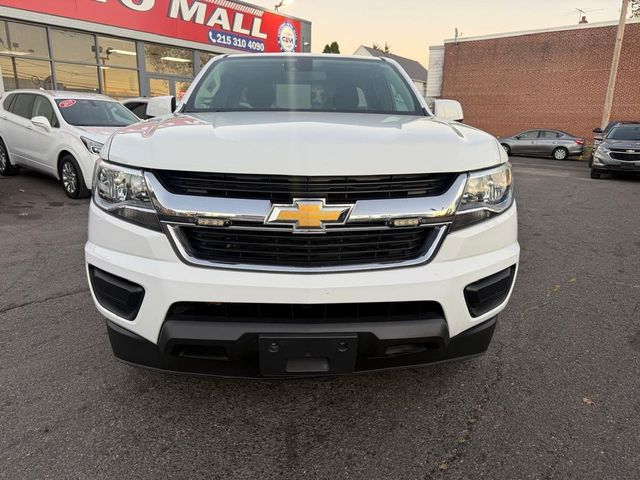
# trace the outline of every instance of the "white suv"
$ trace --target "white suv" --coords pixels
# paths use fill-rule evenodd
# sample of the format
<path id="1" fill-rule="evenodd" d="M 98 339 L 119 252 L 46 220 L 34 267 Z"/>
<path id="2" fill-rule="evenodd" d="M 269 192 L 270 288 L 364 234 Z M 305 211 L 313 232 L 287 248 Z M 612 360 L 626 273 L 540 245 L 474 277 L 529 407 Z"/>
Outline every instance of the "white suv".
<path id="1" fill-rule="evenodd" d="M 505 308 L 514 284 L 520 254 L 511 171 L 506 154 L 494 137 L 465 125 L 432 115 L 400 66 L 388 59 L 303 55 L 234 55 L 215 58 L 200 74 L 173 115 L 166 99 L 151 99 L 149 107 L 158 113 L 162 101 L 167 114 L 117 132 L 104 146 L 96 171 L 85 254 L 88 279 L 97 308 L 105 317 L 114 354 L 125 363 L 163 370 L 238 377 L 330 375 L 426 364 L 481 355 L 489 346 L 499 313 Z"/>
<path id="2" fill-rule="evenodd" d="M 57 92 L 38 90 L 15 90 L 3 96 L 0 109 L 0 175 L 9 175 L 17 173 L 17 167 L 24 167 L 36 170 L 61 180 L 65 192 L 71 199 L 89 196 L 95 163 L 104 142 L 117 129 L 141 121 L 124 106 L 106 96 L 63 91 Z"/>

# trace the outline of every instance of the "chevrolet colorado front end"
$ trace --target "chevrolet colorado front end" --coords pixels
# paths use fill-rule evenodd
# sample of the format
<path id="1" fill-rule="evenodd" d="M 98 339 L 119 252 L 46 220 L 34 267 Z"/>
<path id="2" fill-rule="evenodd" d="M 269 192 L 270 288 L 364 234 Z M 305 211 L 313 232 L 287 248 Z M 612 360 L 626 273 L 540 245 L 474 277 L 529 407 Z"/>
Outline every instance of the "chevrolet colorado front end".
<path id="1" fill-rule="evenodd" d="M 514 285 L 518 264 L 517 217 L 510 165 L 496 138 L 465 125 L 433 117 L 404 72 L 391 60 L 370 58 L 292 55 L 234 55 L 214 59 L 194 82 L 176 112 L 120 130 L 106 143 L 95 171 L 86 254 L 87 275 L 96 306 L 105 318 L 114 354 L 125 363 L 168 371 L 240 377 L 269 377 L 329 375 L 412 366 L 480 355 L 486 351 L 493 335 L 497 314 L 505 308 Z"/>

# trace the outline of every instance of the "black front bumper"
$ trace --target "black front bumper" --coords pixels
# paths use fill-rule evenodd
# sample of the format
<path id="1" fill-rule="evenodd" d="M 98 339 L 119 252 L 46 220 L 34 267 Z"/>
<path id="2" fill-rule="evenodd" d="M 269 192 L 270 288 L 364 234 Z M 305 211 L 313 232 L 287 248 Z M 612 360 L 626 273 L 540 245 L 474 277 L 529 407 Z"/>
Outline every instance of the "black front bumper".
<path id="1" fill-rule="evenodd" d="M 312 338 L 328 334 L 350 338 L 357 338 L 357 352 L 352 373 L 416 366 L 478 356 L 486 351 L 491 341 L 496 325 L 496 317 L 450 339 L 445 318 L 425 320 L 371 323 L 313 324 L 247 324 L 177 321 L 165 321 L 157 345 L 146 340 L 108 321 L 107 328 L 115 356 L 122 361 L 131 365 L 172 372 L 227 377 L 264 378 L 260 363 L 260 339 L 269 336 L 285 336 L 294 333 Z M 323 376 L 336 374 L 330 371 L 323 373 L 306 373 L 275 375 L 268 376 Z"/>
<path id="2" fill-rule="evenodd" d="M 608 164 L 603 166 L 592 164 L 592 170 L 596 172 L 603 173 L 610 173 L 633 174 L 640 174 L 640 166 L 624 165 L 618 165 Z"/>

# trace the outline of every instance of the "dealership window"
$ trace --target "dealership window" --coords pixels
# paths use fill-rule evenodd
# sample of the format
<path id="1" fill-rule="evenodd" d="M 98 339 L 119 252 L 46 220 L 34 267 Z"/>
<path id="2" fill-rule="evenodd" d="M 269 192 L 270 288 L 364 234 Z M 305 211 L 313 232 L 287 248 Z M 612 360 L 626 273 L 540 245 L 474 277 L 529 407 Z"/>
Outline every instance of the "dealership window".
<path id="1" fill-rule="evenodd" d="M 179 102 L 184 97 L 192 82 L 188 81 L 178 81 L 180 82 L 176 82 L 176 90 L 175 94 Z"/>
<path id="2" fill-rule="evenodd" d="M 102 65 L 112 67 L 121 67 L 137 69 L 137 55 L 135 42 L 113 38 L 105 37 L 98 37 L 98 48 L 100 63 Z"/>
<path id="3" fill-rule="evenodd" d="M 9 45 L 9 49 L 14 55 L 25 56 L 31 56 L 45 58 L 49 58 L 49 52 L 46 32 L 45 28 L 27 24 L 8 22 Z"/>
<path id="4" fill-rule="evenodd" d="M 19 88 L 34 88 L 76 90 L 86 92 L 100 92 L 118 99 L 151 95 L 184 95 L 196 73 L 217 55 L 213 53 L 158 44 L 147 44 L 131 39 L 118 38 L 50 26 L 43 26 L 5 19 L 0 21 L 0 64 L 5 90 L 9 91 Z"/>
<path id="5" fill-rule="evenodd" d="M 97 72 L 98 70 L 97 66 L 61 63 L 55 63 L 56 83 L 56 89 L 61 90 L 69 90 L 73 91 L 95 93 L 99 92 L 99 85 Z"/>
<path id="6" fill-rule="evenodd" d="M 46 29 L 42 27 L 19 23 L 2 21 L 0 27 L 0 41 L 1 45 L 0 55 L 10 55 L 10 57 L 2 57 L 1 64 L 5 90 L 32 88 L 52 88 L 51 63 L 47 60 L 43 60 L 49 58 L 49 49 Z"/>
<path id="7" fill-rule="evenodd" d="M 7 26 L 5 21 L 0 21 L 0 54 L 10 54 L 10 47 L 7 32 Z"/>
<path id="8" fill-rule="evenodd" d="M 145 52 L 145 64 L 147 72 L 160 73 L 166 75 L 193 77 L 194 72 L 193 61 L 194 51 L 152 44 L 145 44 L 144 48 Z"/>
<path id="9" fill-rule="evenodd" d="M 58 61 L 72 62 L 90 64 L 96 64 L 95 41 L 95 37 L 92 35 L 69 31 L 51 29 L 50 34 L 53 58 Z"/>
<path id="10" fill-rule="evenodd" d="M 53 89 L 53 82 L 51 74 L 51 66 L 50 62 L 30 59 L 15 58 L 15 66 L 17 81 L 16 87 L 22 89 Z"/>
<path id="11" fill-rule="evenodd" d="M 134 70 L 119 69 L 108 67 L 100 67 L 102 78 L 103 92 L 107 95 L 117 99 L 136 97 L 140 96 L 139 85 L 138 72 Z"/>
<path id="12" fill-rule="evenodd" d="M 158 79 L 153 78 L 149 80 L 150 94 L 151 97 L 160 96 L 166 96 L 170 95 L 170 84 L 168 80 Z"/>
<path id="13" fill-rule="evenodd" d="M 216 54 L 204 52 L 198 52 L 200 63 L 201 68 L 204 68 L 208 62 L 212 59 L 217 56 Z"/>
<path id="14" fill-rule="evenodd" d="M 108 37 L 98 37 L 98 54 L 103 93 L 117 99 L 121 99 L 140 96 L 140 91 L 139 86 L 138 61 L 135 42 L 126 40 Z"/>
<path id="15" fill-rule="evenodd" d="M 16 85 L 15 73 L 13 64 L 13 60 L 9 57 L 0 56 L 0 68 L 2 71 L 2 75 L 3 83 L 5 90 L 12 90 L 18 87 Z"/>

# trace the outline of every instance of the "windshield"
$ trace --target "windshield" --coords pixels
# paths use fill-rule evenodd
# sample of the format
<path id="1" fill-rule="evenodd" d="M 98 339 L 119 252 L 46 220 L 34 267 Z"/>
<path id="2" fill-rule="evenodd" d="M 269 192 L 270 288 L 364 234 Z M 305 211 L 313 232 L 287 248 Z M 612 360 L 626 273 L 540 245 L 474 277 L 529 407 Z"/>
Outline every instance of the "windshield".
<path id="1" fill-rule="evenodd" d="M 56 99 L 56 103 L 64 120 L 70 125 L 79 126 L 106 127 L 122 127 L 131 125 L 140 121 L 137 117 L 130 112 L 127 108 L 116 102 L 103 100 L 73 99 Z"/>
<path id="2" fill-rule="evenodd" d="M 616 127 L 608 134 L 606 138 L 610 140 L 640 141 L 640 125 L 636 126 L 632 126 Z"/>
<path id="3" fill-rule="evenodd" d="M 185 112 L 253 111 L 307 111 L 425 115 L 419 102 L 406 81 L 396 68 L 387 62 L 351 59 L 295 57 L 256 57 L 252 58 L 230 58 L 216 61 L 197 85 L 186 106 Z"/>

